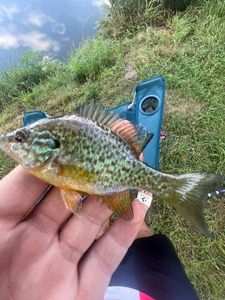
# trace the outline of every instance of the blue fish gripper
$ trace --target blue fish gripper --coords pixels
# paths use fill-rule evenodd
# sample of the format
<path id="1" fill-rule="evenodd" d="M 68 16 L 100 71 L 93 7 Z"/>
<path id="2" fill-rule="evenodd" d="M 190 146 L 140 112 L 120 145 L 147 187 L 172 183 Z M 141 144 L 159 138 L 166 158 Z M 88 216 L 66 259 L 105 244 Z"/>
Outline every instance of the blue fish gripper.
<path id="1" fill-rule="evenodd" d="M 165 80 L 159 76 L 143 81 L 136 86 L 133 100 L 125 104 L 109 109 L 109 110 L 114 112 L 121 116 L 121 118 L 126 119 L 136 125 L 142 124 L 148 132 L 153 134 L 152 138 L 146 146 L 143 153 L 144 162 L 153 168 L 158 169 L 159 165 L 159 151 L 160 135 L 162 123 L 164 105 L 165 91 Z M 41 111 L 29 111 L 24 114 L 23 121 L 24 126 L 29 125 L 41 119 L 49 117 L 43 112 Z"/>

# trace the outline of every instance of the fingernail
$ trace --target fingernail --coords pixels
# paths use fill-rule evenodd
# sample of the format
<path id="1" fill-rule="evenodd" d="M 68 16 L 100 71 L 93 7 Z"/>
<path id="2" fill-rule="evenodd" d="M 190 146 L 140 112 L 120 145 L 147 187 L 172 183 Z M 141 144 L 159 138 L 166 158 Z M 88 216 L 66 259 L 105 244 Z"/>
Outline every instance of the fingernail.
<path id="1" fill-rule="evenodd" d="M 141 190 L 138 192 L 137 199 L 138 201 L 142 203 L 149 208 L 151 205 L 153 198 L 153 196 L 151 192 L 147 192 L 143 190 Z"/>

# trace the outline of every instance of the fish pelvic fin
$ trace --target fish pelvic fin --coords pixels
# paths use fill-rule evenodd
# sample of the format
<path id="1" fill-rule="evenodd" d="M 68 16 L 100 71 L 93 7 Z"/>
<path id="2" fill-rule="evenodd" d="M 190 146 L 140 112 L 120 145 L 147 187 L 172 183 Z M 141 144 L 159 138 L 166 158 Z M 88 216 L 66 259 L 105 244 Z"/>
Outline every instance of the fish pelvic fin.
<path id="1" fill-rule="evenodd" d="M 193 173 L 191 174 L 179 175 L 175 176 L 169 175 L 165 176 L 165 182 L 161 184 L 164 185 L 164 189 L 162 189 L 160 197 L 170 204 L 186 219 L 197 229 L 203 234 L 208 237 L 210 237 L 210 233 L 203 213 L 204 206 L 208 198 L 208 193 L 216 188 L 220 183 L 225 182 L 225 177 L 219 175 L 211 174 L 207 174 Z"/>
<path id="2" fill-rule="evenodd" d="M 76 213 L 77 209 L 79 208 L 81 204 L 81 200 L 82 196 L 76 191 L 74 190 L 60 189 L 61 194 L 63 202 L 64 202 L 66 208 L 70 210 L 72 213 Z"/>

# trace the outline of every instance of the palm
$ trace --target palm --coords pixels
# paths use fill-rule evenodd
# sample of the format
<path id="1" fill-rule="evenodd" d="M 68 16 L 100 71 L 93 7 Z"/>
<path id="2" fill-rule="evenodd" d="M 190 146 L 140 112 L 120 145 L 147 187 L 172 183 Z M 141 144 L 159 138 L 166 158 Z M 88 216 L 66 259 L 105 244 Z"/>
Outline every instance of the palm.
<path id="1" fill-rule="evenodd" d="M 108 219 L 111 213 L 107 207 L 102 207 L 93 198 L 89 198 L 84 204 L 79 216 L 73 215 L 63 207 L 58 190 L 53 189 L 40 204 L 35 207 L 25 220 L 21 221 L 27 211 L 34 205 L 35 201 L 47 185 L 27 173 L 19 166 L 0 182 L 0 291 L 1 299 L 30 300 L 43 299 L 52 300 L 63 299 L 67 300 L 94 299 L 103 299 L 104 292 L 109 282 L 111 275 L 120 262 L 139 230 L 147 208 L 136 201 L 133 202 L 134 218 L 129 222 L 121 219 L 116 221 L 104 235 L 95 243 L 95 238 L 104 222 Z"/>
<path id="2" fill-rule="evenodd" d="M 4 299 L 10 299 L 10 297 L 16 295 L 16 299 L 34 299 L 32 300 L 41 299 L 62 299 L 61 295 L 64 295 L 64 299 L 75 299 L 75 292 L 77 289 L 77 271 L 73 263 L 66 259 L 65 258 L 60 250 L 59 244 L 58 235 L 53 236 L 48 233 L 40 231 L 37 227 L 23 223 L 13 230 L 5 233 L 3 230 L 0 235 L 4 237 L 3 246 L 0 251 L 1 281 L 3 284 L 0 289 L 2 290 L 7 287 Z M 3 282 L 7 279 L 7 283 Z"/>

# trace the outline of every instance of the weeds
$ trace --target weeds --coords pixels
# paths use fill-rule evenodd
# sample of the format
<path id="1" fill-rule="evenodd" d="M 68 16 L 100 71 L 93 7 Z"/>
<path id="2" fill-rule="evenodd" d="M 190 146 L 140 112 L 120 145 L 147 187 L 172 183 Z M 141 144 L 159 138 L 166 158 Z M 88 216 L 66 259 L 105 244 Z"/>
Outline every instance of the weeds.
<path id="1" fill-rule="evenodd" d="M 109 68 L 113 66 L 118 58 L 119 53 L 118 44 L 99 38 L 95 40 L 87 42 L 71 56 L 69 63 L 69 67 L 73 75 L 75 80 L 77 80 L 82 83 L 89 79 L 96 80 L 99 75 L 100 75 L 101 71 L 105 69 L 105 68 Z"/>
<path id="2" fill-rule="evenodd" d="M 162 5 L 162 1 L 158 0 L 153 0 L 149 1 L 145 0 L 140 0 L 138 1 L 134 0 L 130 1 L 126 0 L 119 0 L 115 1 L 112 1 L 112 6 L 109 14 L 106 18 L 101 21 L 100 29 L 101 35 L 114 38 L 122 37 L 130 33 L 132 36 L 132 33 L 138 30 L 145 28 L 150 25 L 161 25 L 165 24 L 166 18 L 170 15 L 169 11 L 164 10 Z"/>
<path id="3" fill-rule="evenodd" d="M 198 5 L 202 3 L 204 1 L 198 0 L 164 0 L 163 3 L 165 9 L 169 9 L 173 11 L 183 11 L 189 7 L 187 6 L 194 5 Z"/>
<path id="4" fill-rule="evenodd" d="M 149 26 L 164 26 L 169 18 L 179 11 L 185 11 L 188 7 L 192 7 L 201 5 L 205 1 L 203 0 L 160 0 L 110 0 L 112 6 L 109 14 L 106 19 L 103 20 L 100 27 L 102 35 L 107 37 L 120 38 L 127 35 L 128 33 L 132 35 L 133 32 L 139 31 Z"/>
<path id="5" fill-rule="evenodd" d="M 59 66 L 53 61 L 49 58 L 45 57 L 41 61 L 41 52 L 27 52 L 21 57 L 20 62 L 20 66 L 9 70 L 0 74 L 0 108 L 1 110 L 8 104 L 13 102 L 19 98 L 22 94 L 31 92 L 33 87 L 46 80 L 56 72 Z"/>

